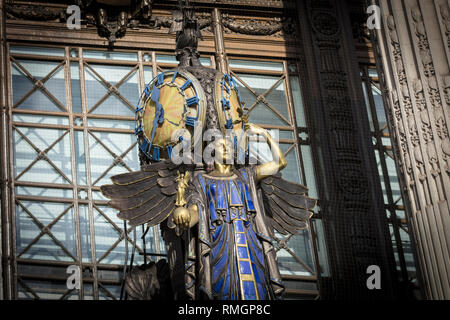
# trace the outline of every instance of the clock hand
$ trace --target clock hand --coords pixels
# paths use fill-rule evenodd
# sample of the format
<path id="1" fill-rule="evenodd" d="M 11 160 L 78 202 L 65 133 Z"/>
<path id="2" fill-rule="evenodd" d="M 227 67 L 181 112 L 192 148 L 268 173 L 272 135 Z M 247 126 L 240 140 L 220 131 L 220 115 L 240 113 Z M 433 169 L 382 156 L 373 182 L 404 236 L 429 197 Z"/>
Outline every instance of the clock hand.
<path id="1" fill-rule="evenodd" d="M 159 102 L 160 94 L 160 89 L 155 86 L 154 87 L 151 93 L 151 100 L 155 102 L 156 106 L 155 111 L 155 115 L 154 119 L 152 123 L 152 134 L 150 142 L 150 148 L 151 148 L 158 124 L 162 124 L 164 121 L 164 110 L 162 106 Z"/>

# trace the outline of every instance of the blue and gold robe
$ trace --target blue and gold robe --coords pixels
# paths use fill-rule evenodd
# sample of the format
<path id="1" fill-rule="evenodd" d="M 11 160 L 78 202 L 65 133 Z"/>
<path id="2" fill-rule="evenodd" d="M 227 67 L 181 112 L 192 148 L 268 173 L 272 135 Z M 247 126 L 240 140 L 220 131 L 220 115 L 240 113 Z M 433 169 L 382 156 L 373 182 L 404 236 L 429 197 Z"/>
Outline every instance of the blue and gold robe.
<path id="1" fill-rule="evenodd" d="M 256 176 L 253 169 L 242 169 L 227 177 L 212 176 L 204 173 L 197 174 L 193 184 L 194 190 L 190 199 L 191 204 L 196 203 L 199 209 L 199 221 L 197 229 L 197 244 L 190 243 L 197 250 L 191 250 L 191 257 L 199 255 L 200 259 L 191 258 L 186 266 L 188 275 L 187 288 L 190 293 L 191 297 L 198 299 L 200 295 L 205 295 L 210 299 L 233 300 L 260 300 L 277 298 L 283 290 L 278 269 L 276 265 L 276 257 L 264 221 L 264 211 L 260 206 L 261 202 L 256 189 Z M 198 272 L 194 272 L 194 268 L 198 268 Z M 195 281 L 196 276 L 200 278 Z"/>

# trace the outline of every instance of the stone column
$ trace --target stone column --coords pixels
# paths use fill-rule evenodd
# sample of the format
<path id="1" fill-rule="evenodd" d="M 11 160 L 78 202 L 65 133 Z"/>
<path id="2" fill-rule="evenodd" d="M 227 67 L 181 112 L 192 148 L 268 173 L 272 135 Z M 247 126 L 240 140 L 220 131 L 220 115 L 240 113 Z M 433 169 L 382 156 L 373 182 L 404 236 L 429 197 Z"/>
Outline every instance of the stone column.
<path id="1" fill-rule="evenodd" d="M 381 29 L 372 31 L 379 70 L 384 87 L 384 95 L 390 129 L 394 139 L 394 148 L 404 197 L 407 203 L 407 210 L 409 229 L 412 234 L 422 277 L 422 287 L 427 299 L 450 299 L 450 209 L 448 200 L 450 195 L 450 146 L 449 133 L 450 109 L 450 17 L 448 0 L 375 0 L 371 2 L 381 8 Z"/>
<path id="2" fill-rule="evenodd" d="M 318 170 L 321 177 L 319 184 L 321 213 L 323 217 L 331 275 L 329 279 L 320 279 L 321 293 L 322 299 L 387 299 L 395 297 L 397 293 L 397 283 L 394 258 L 374 152 L 371 148 L 371 137 L 369 123 L 365 108 L 358 63 L 356 59 L 348 9 L 345 1 L 335 0 L 310 0 L 298 2 L 301 36 L 299 43 L 305 55 L 305 69 L 308 74 L 308 80 L 305 85 L 305 102 L 308 107 L 313 132 L 311 136 L 312 142 L 319 164 Z M 366 283 L 369 277 L 367 269 L 374 265 L 379 267 L 380 272 L 381 286 L 378 290 L 370 290 Z"/>

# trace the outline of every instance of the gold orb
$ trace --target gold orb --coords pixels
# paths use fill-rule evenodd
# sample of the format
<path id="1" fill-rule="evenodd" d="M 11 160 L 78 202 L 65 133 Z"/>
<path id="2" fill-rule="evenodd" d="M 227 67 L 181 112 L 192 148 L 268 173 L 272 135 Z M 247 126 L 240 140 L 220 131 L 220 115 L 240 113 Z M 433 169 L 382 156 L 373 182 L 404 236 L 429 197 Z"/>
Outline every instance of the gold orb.
<path id="1" fill-rule="evenodd" d="M 175 209 L 173 217 L 174 217 L 174 220 L 179 217 L 185 217 L 190 218 L 190 214 L 188 209 L 184 207 L 179 207 Z"/>

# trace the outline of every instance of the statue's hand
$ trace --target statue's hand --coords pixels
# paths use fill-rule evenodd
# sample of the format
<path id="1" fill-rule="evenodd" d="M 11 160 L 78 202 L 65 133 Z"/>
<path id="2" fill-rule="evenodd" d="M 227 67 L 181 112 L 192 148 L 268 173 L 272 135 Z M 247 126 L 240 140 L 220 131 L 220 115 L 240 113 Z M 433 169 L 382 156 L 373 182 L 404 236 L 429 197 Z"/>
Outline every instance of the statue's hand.
<path id="1" fill-rule="evenodd" d="M 173 220 L 174 224 L 181 228 L 186 229 L 189 227 L 190 223 L 191 217 L 190 213 L 188 209 L 184 207 L 179 207 L 177 208 L 176 208 L 173 214 Z"/>
<path id="2" fill-rule="evenodd" d="M 265 136 L 269 135 L 268 131 L 256 125 L 251 123 L 247 123 L 246 125 L 245 123 L 245 130 L 247 134 L 252 134 Z"/>

